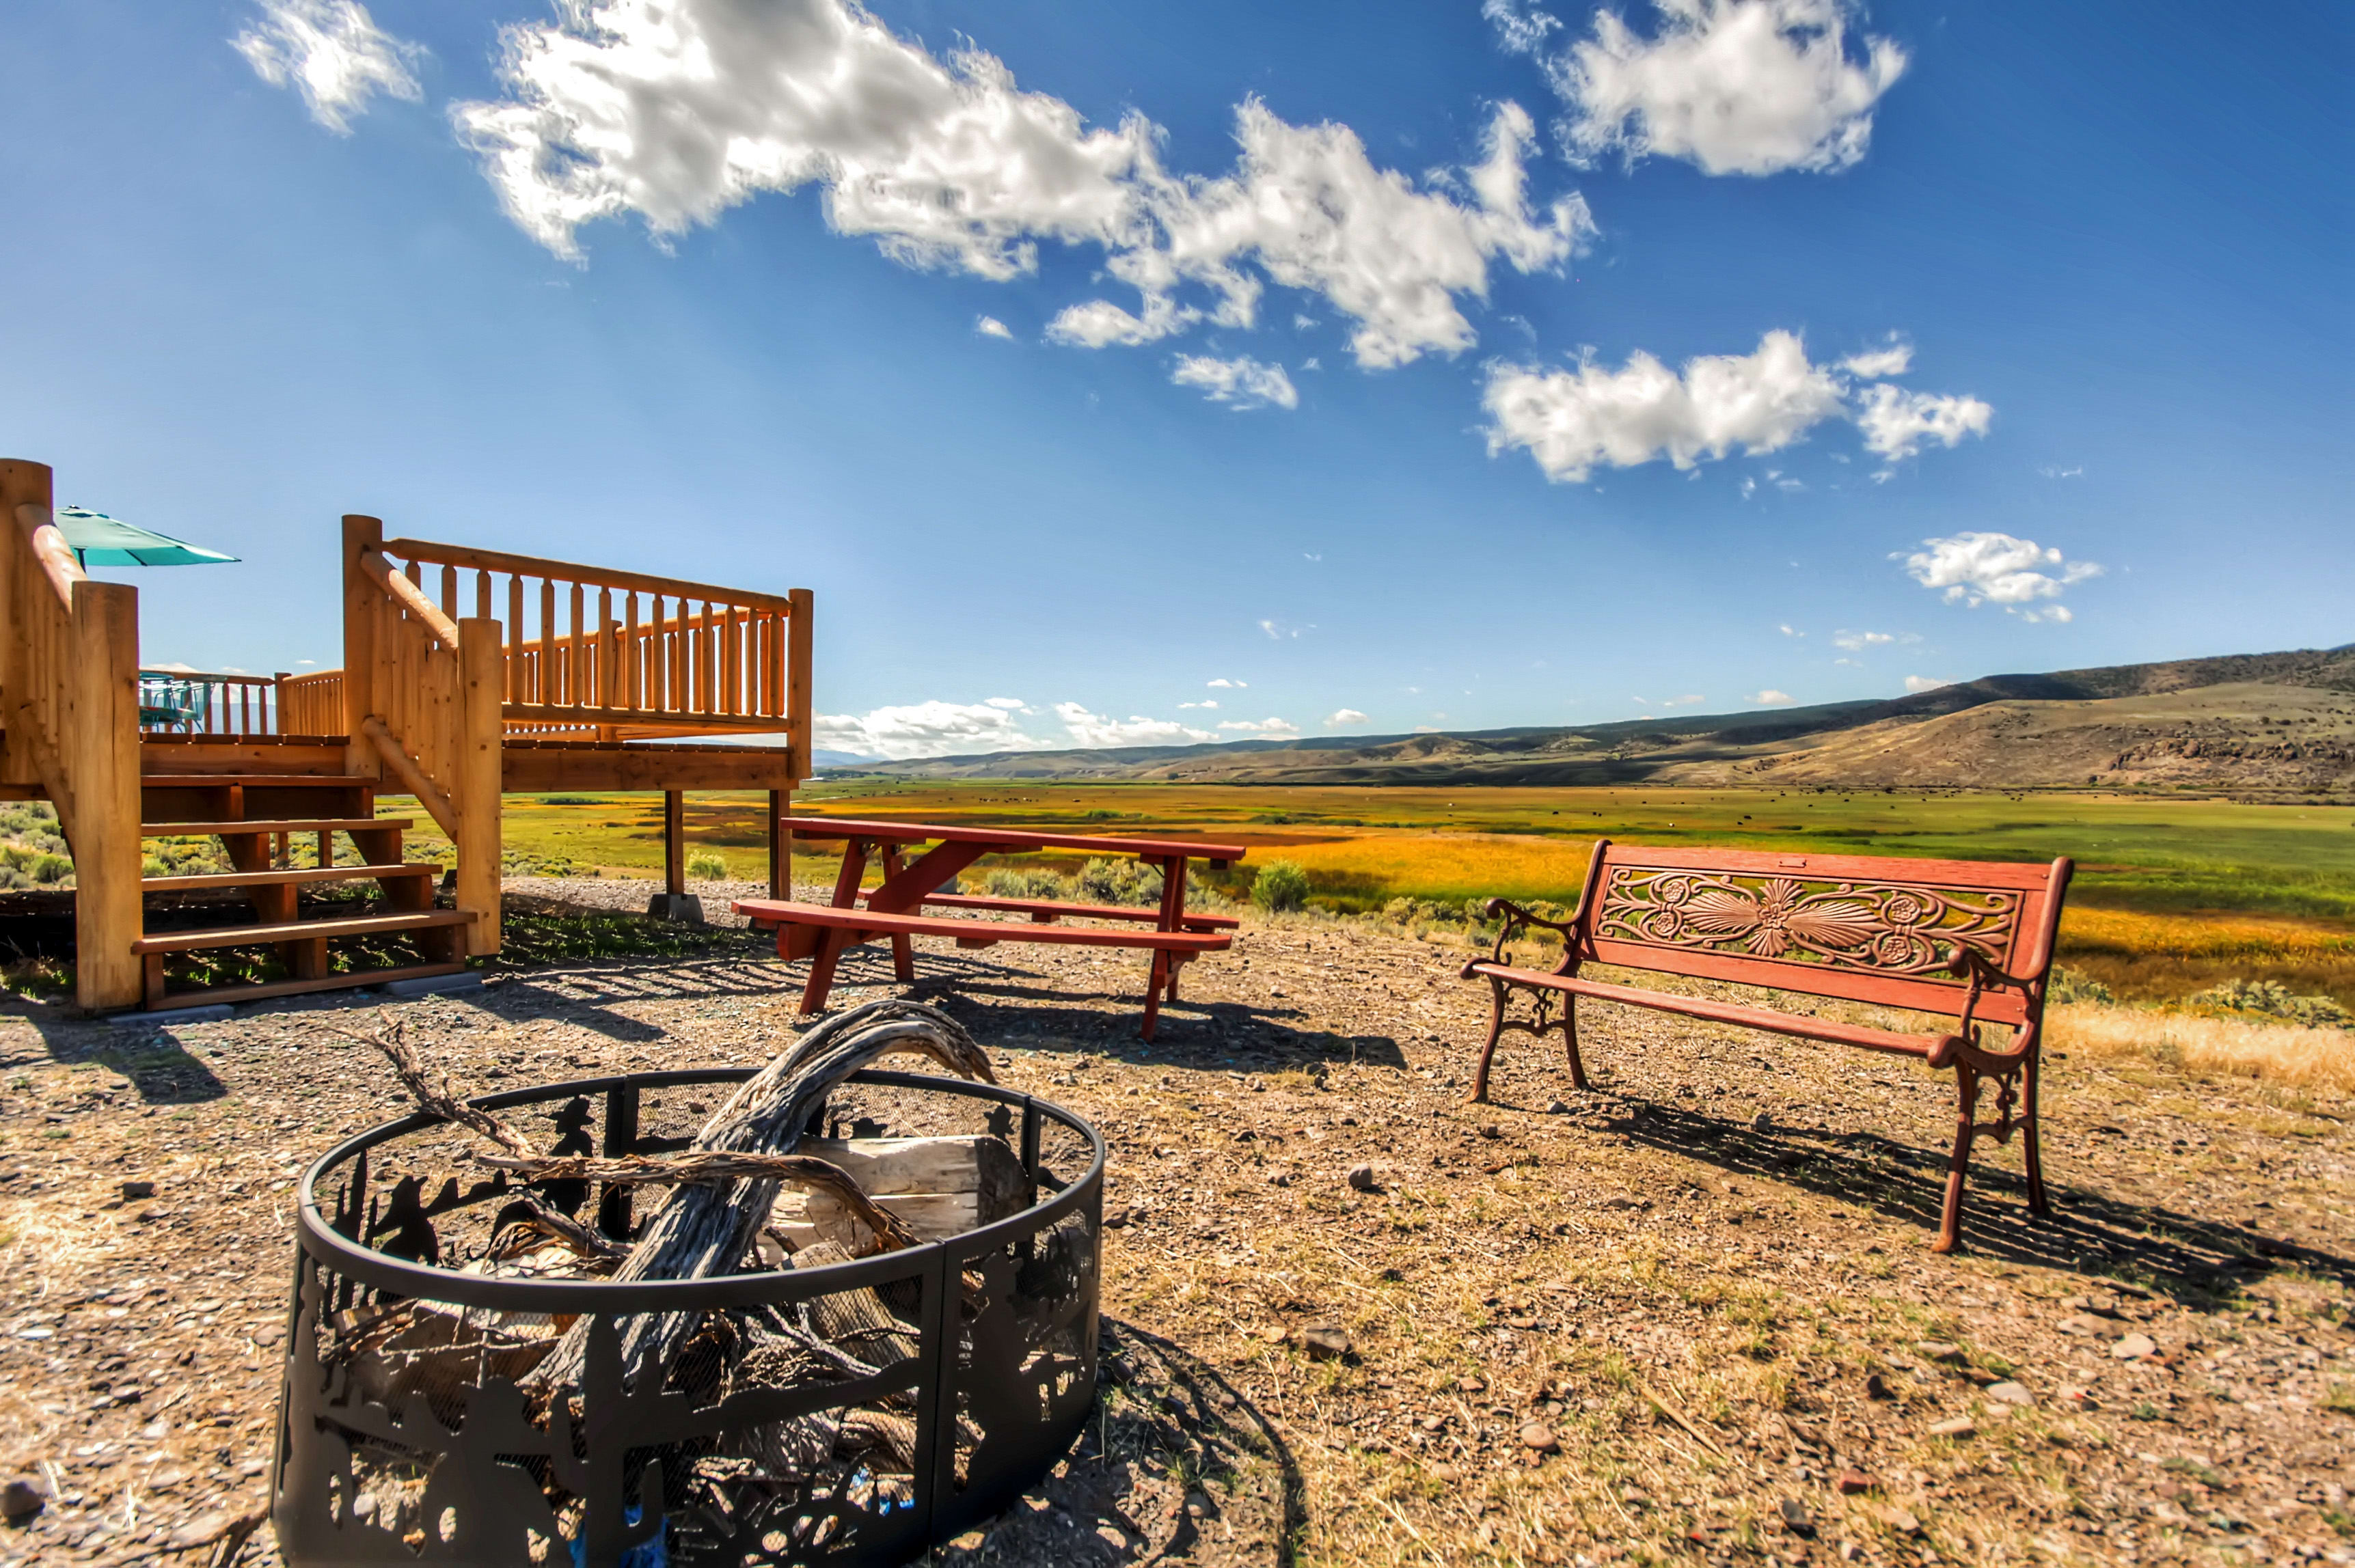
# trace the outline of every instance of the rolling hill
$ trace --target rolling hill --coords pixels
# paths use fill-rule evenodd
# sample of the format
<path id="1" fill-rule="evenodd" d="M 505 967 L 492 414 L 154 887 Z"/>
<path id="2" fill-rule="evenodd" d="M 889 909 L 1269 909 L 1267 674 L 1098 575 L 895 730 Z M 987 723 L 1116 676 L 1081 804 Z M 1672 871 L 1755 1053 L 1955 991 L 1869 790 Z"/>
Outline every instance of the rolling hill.
<path id="1" fill-rule="evenodd" d="M 1895 699 L 1569 726 L 1102 749 L 996 753 L 829 769 L 827 777 L 882 774 L 906 778 L 1044 779 L 1252 784 L 1740 785 L 2007 789 L 2170 787 L 2256 798 L 2355 798 L 2355 642 L 2335 648 L 1985 677 Z"/>

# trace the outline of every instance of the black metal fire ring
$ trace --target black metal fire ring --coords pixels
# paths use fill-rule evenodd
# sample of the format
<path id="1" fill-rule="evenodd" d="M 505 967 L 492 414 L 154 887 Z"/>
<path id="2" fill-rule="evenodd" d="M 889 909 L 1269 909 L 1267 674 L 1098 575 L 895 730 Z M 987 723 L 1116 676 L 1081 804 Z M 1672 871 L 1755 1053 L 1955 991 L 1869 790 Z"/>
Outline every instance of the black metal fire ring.
<path id="1" fill-rule="evenodd" d="M 474 1224 L 527 1194 L 583 1207 L 591 1183 L 446 1181 L 430 1198 L 413 1171 L 384 1194 L 371 1188 L 371 1166 L 397 1159 L 406 1138 L 447 1125 L 421 1113 L 359 1133 L 313 1164 L 298 1185 L 297 1255 L 271 1496 L 282 1552 L 290 1563 L 448 1562 L 587 1568 L 669 1568 L 672 1563 L 896 1563 L 994 1515 L 1053 1466 L 1086 1422 L 1094 1396 L 1104 1141 L 1086 1120 L 1035 1096 L 951 1078 L 868 1070 L 847 1081 L 949 1116 L 990 1107 L 986 1130 L 1011 1144 L 1032 1190 L 1055 1189 L 1019 1213 L 943 1239 L 840 1265 L 691 1280 L 611 1282 L 490 1278 L 442 1266 L 437 1218 Z M 561 1102 L 583 1153 L 591 1104 L 602 1100 L 604 1155 L 681 1142 L 640 1138 L 639 1112 L 649 1091 L 742 1082 L 757 1068 L 641 1073 L 507 1090 L 469 1101 L 486 1109 Z M 623 1384 L 618 1323 L 648 1314 L 702 1314 L 655 1387 Z M 858 1303 L 876 1360 L 847 1356 L 820 1382 L 801 1345 L 834 1353 L 812 1325 Z M 573 1319 L 587 1346 L 582 1377 L 554 1392 L 531 1386 L 552 1322 Z M 624 1191 L 610 1188 L 589 1219 L 618 1241 L 633 1229 Z M 1042 1144 L 1050 1128 L 1076 1162 L 1085 1172 L 1067 1180 L 1046 1166 Z M 437 1176 L 461 1170 L 444 1152 L 418 1157 Z"/>

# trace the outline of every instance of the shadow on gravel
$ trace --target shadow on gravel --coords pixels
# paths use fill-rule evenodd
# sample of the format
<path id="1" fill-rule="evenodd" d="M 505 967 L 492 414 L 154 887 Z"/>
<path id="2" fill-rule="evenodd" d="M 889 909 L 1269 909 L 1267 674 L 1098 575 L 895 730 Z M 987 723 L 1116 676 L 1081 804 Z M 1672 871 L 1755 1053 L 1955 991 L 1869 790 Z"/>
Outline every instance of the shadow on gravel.
<path id="1" fill-rule="evenodd" d="M 1135 995 L 1112 995 L 1124 1012 L 1078 1012 L 1075 1005 L 1105 1001 L 1104 992 L 1052 990 L 998 974 L 983 980 L 919 980 L 910 993 L 956 1016 L 984 1044 L 1109 1052 L 1131 1060 L 1204 1071 L 1274 1072 L 1305 1065 L 1350 1063 L 1402 1069 L 1407 1063 L 1398 1041 L 1389 1036 L 1290 1027 L 1246 1006 L 1231 1002 L 1164 1004 L 1153 1043 L 1137 1039 L 1143 1009 L 1141 975 Z"/>
<path id="2" fill-rule="evenodd" d="M 8 1013 L 27 1018 L 41 1037 L 50 1060 L 60 1064 L 101 1063 L 123 1075 L 144 1104 L 160 1107 L 208 1102 L 227 1097 L 228 1087 L 201 1059 L 187 1052 L 170 1029 L 142 1028 L 135 1025 L 95 1024 L 86 1020 L 69 1019 L 60 1010 L 28 1007 L 7 1009 Z M 13 1060 L 0 1064 L 0 1068 L 26 1065 Z"/>
<path id="3" fill-rule="evenodd" d="M 1991 1146 L 1982 1139 L 1964 1196 L 1963 1245 L 1986 1256 L 2126 1281 L 2164 1293 L 2188 1307 L 2212 1308 L 2274 1266 L 2291 1266 L 2355 1287 L 2355 1259 L 2279 1241 L 2228 1221 L 2122 1201 L 2047 1178 L 2054 1215 L 2040 1221 L 2027 1208 L 2025 1177 L 1985 1161 Z M 1624 1113 L 1593 1124 L 1662 1151 L 1682 1155 L 1725 1171 L 1772 1180 L 1873 1208 L 1919 1227 L 1926 1242 L 1938 1227 L 1949 1150 L 1920 1149 L 1870 1133 L 1838 1134 L 1756 1126 L 1678 1107 L 1600 1097 L 1581 1097 L 1563 1086 L 1573 1108 L 1582 1097 L 1624 1107 Z"/>
<path id="4" fill-rule="evenodd" d="M 1102 1328 L 1102 1383 L 1094 1420 L 1057 1470 L 996 1519 L 919 1560 L 943 1568 L 1055 1568 L 1176 1560 L 1217 1568 L 1290 1568 L 1297 1529 L 1305 1517 L 1305 1487 L 1296 1462 L 1272 1423 L 1217 1372 L 1176 1343 L 1107 1318 Z"/>

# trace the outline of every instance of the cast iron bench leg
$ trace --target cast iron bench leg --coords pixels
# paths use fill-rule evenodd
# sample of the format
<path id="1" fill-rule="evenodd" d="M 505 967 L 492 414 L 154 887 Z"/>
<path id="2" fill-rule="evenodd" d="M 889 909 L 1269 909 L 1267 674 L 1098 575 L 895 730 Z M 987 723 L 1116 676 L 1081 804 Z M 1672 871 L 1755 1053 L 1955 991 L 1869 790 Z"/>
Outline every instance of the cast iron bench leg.
<path id="1" fill-rule="evenodd" d="M 1934 1254 L 1950 1253 L 1958 1243 L 1962 1202 L 1970 1153 L 1977 1131 L 1975 1118 L 1979 1088 L 1977 1071 L 1964 1061 L 1955 1065 L 1958 1095 L 1958 1124 L 1955 1142 L 1950 1161 L 1938 1236 L 1932 1248 Z"/>
<path id="2" fill-rule="evenodd" d="M 2051 1218 L 2051 1210 L 2047 1197 L 2041 1167 L 2041 1116 L 2039 1105 L 2040 1051 L 2030 1055 L 2023 1068 L 2023 1089 L 2024 1129 L 2023 1150 L 2030 1205 L 2032 1213 L 2042 1218 Z"/>

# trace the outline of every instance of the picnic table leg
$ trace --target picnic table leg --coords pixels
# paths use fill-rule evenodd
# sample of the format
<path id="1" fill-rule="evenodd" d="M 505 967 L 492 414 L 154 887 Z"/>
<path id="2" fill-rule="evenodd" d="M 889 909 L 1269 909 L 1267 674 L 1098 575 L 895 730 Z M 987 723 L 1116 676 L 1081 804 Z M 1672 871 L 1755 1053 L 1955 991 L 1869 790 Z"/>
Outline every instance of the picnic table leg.
<path id="1" fill-rule="evenodd" d="M 1161 1002 L 1162 989 L 1168 977 L 1168 955 L 1164 951 L 1156 949 L 1153 958 L 1144 1016 L 1139 1037 L 1149 1044 L 1153 1039 Z"/>
<path id="2" fill-rule="evenodd" d="M 890 938 L 895 976 L 901 982 L 912 982 L 915 979 L 911 938 L 906 932 L 894 932 Z M 887 882 L 902 871 L 900 847 L 887 844 L 882 850 L 882 872 Z"/>
<path id="3" fill-rule="evenodd" d="M 1977 1130 L 1975 1117 L 1979 1089 L 1978 1074 L 1968 1063 L 1957 1062 L 1955 1067 L 1958 1095 L 1958 1125 L 1955 1143 L 1950 1162 L 1938 1236 L 1931 1250 L 1938 1255 L 1951 1252 L 1958 1243 L 1960 1216 L 1969 1156 Z"/>
<path id="4" fill-rule="evenodd" d="M 800 1016 L 807 1017 L 821 1012 L 826 1005 L 840 956 L 849 943 L 852 932 L 828 927 L 823 933 L 819 947 L 813 956 L 799 1012 Z"/>

